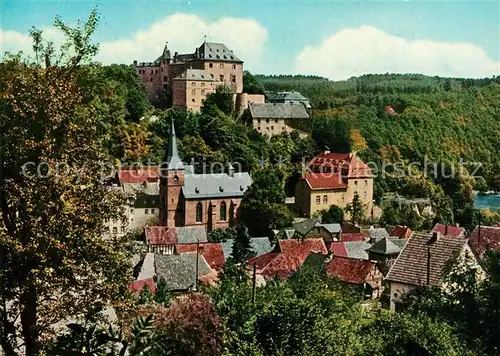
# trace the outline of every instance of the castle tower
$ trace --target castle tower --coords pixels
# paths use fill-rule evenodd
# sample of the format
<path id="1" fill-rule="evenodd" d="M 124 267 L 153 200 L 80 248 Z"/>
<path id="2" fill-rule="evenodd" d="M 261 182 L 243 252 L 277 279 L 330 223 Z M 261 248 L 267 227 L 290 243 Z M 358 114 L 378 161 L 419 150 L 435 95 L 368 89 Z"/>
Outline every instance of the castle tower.
<path id="1" fill-rule="evenodd" d="M 184 166 L 178 154 L 173 118 L 170 125 L 170 132 L 168 142 L 168 147 L 164 161 L 160 167 L 160 224 L 167 226 L 181 226 L 183 223 L 183 218 L 184 210 L 182 206 L 181 191 L 184 184 Z"/>

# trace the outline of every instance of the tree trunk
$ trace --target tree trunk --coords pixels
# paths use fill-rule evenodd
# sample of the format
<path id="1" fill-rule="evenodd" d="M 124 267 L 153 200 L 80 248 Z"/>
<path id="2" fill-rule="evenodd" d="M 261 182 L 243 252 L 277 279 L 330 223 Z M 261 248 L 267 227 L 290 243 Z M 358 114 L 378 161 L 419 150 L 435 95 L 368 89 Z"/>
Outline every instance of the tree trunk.
<path id="1" fill-rule="evenodd" d="M 38 344 L 37 315 L 37 298 L 35 286 L 29 286 L 26 291 L 22 294 L 20 299 L 21 311 L 21 323 L 23 336 L 25 344 L 26 355 L 29 356 L 39 355 Z"/>

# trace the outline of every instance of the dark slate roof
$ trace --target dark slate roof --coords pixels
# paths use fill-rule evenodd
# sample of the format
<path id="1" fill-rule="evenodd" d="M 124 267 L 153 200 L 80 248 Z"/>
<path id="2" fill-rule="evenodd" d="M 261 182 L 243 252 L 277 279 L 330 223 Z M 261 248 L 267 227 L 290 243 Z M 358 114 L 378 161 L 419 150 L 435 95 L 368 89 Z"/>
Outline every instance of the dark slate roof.
<path id="1" fill-rule="evenodd" d="M 170 123 L 170 129 L 168 142 L 168 146 L 166 158 L 166 164 L 167 162 L 166 170 L 183 170 L 184 167 L 183 163 L 178 154 L 177 144 L 174 123 L 173 118 Z"/>
<path id="2" fill-rule="evenodd" d="M 202 81 L 214 81 L 210 73 L 209 73 L 204 70 L 196 69 L 188 69 L 185 71 L 180 75 L 174 78 L 174 80 L 183 80 Z"/>
<path id="3" fill-rule="evenodd" d="M 264 119 L 268 118 L 273 119 L 308 119 L 309 115 L 306 110 L 303 104 L 279 103 L 249 103 L 249 110 L 252 118 L 256 119 L 257 118 Z"/>
<path id="4" fill-rule="evenodd" d="M 398 246 L 393 243 L 389 238 L 384 237 L 376 242 L 376 243 L 366 250 L 368 252 L 385 255 L 391 255 L 399 253 L 401 250 Z"/>
<path id="5" fill-rule="evenodd" d="M 204 42 L 201 46 L 197 48 L 197 55 L 196 59 L 215 61 L 222 61 L 243 63 L 243 61 L 236 56 L 233 51 L 228 48 L 222 43 Z"/>
<path id="6" fill-rule="evenodd" d="M 176 227 L 177 241 L 180 244 L 197 243 L 198 241 L 202 243 L 207 243 L 207 234 L 205 226 L 187 226 L 185 227 Z"/>
<path id="7" fill-rule="evenodd" d="M 406 242 L 409 240 L 405 238 L 390 238 L 390 241 L 393 243 L 402 250 L 406 244 Z"/>
<path id="8" fill-rule="evenodd" d="M 178 54 L 178 53 L 174 55 L 174 60 L 176 63 L 183 62 L 191 61 L 196 59 L 195 55 L 194 53 L 184 54 Z"/>
<path id="9" fill-rule="evenodd" d="M 409 239 L 385 278 L 390 281 L 414 285 L 423 285 L 427 284 L 428 249 L 430 253 L 429 276 L 429 284 L 434 285 L 441 285 L 444 269 L 447 263 L 458 254 L 462 251 L 466 243 L 466 239 L 446 236 L 440 236 L 434 241 L 432 234 L 418 233 L 414 233 Z"/>
<path id="10" fill-rule="evenodd" d="M 196 263 L 197 255 L 192 253 L 186 253 L 188 254 L 172 255 L 155 254 L 155 271 L 158 278 L 165 278 L 168 288 L 173 291 L 182 291 L 187 290 L 195 285 Z M 198 277 L 206 275 L 212 272 L 212 271 L 202 255 L 198 255 Z"/>
<path id="11" fill-rule="evenodd" d="M 324 227 L 328 232 L 332 234 L 341 232 L 341 225 L 337 223 L 324 224 L 318 223 L 314 226 L 319 227 Z"/>
<path id="12" fill-rule="evenodd" d="M 351 258 L 358 259 L 368 260 L 369 258 L 368 254 L 366 251 L 371 245 L 369 242 L 365 241 L 355 241 L 353 242 L 343 242 L 347 251 L 347 257 Z"/>
<path id="13" fill-rule="evenodd" d="M 318 220 L 314 219 L 307 219 L 302 221 L 294 223 L 293 228 L 294 226 L 295 231 L 302 235 L 305 235 L 313 228 L 319 223 Z"/>
<path id="14" fill-rule="evenodd" d="M 388 238 L 390 237 L 386 229 L 384 228 L 371 228 L 367 230 L 368 236 L 369 234 L 370 239 L 377 241 L 384 238 Z"/>
<path id="15" fill-rule="evenodd" d="M 229 198 L 234 197 L 242 197 L 247 188 L 252 184 L 252 180 L 250 176 L 247 172 L 241 172 L 237 173 L 234 173 L 234 177 L 224 173 L 218 174 L 186 174 L 184 178 L 184 185 L 182 189 L 183 194 L 186 199 L 221 198 L 225 197 Z"/>
<path id="16" fill-rule="evenodd" d="M 260 256 L 274 249 L 269 240 L 269 238 L 265 237 L 257 237 L 255 238 L 251 238 L 250 242 L 252 250 L 257 254 L 253 257 L 256 257 Z M 224 257 L 226 261 L 231 255 L 232 249 L 233 241 L 234 240 L 230 239 L 222 243 L 222 247 L 224 252 Z"/>

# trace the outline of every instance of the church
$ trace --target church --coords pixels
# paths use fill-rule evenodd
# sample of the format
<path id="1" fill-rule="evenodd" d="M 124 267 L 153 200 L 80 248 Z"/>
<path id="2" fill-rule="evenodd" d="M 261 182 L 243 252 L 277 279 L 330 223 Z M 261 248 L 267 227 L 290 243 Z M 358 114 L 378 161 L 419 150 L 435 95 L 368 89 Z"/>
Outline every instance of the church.
<path id="1" fill-rule="evenodd" d="M 166 227 L 181 226 L 204 226 L 209 231 L 218 228 L 225 228 L 236 224 L 238 208 L 245 192 L 253 182 L 248 172 L 235 172 L 231 166 L 226 173 L 207 173 L 195 174 L 193 166 L 184 164 L 179 157 L 173 120 L 170 125 L 170 133 L 165 160 L 159 168 L 159 224 Z"/>

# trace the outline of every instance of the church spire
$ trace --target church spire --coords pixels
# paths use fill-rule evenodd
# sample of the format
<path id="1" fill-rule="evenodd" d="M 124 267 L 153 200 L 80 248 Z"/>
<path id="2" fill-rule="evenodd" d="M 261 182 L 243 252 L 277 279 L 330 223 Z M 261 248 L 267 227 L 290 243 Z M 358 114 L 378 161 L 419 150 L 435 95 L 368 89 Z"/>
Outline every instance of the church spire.
<path id="1" fill-rule="evenodd" d="M 168 144 L 167 154 L 166 156 L 167 170 L 177 170 L 184 169 L 183 164 L 178 154 L 177 144 L 174 123 L 174 119 L 171 120 L 170 129 Z"/>

